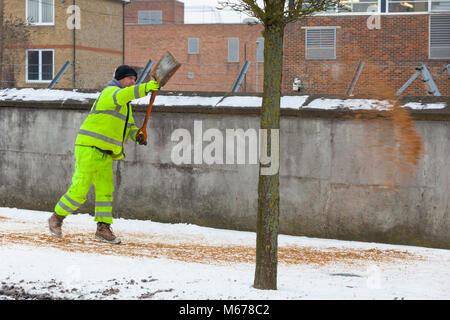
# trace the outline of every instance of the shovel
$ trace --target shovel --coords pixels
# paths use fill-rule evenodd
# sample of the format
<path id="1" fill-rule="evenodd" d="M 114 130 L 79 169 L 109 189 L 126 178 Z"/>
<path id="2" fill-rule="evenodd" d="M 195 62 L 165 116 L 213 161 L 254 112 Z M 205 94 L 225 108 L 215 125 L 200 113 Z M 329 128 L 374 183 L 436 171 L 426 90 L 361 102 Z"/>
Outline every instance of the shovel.
<path id="1" fill-rule="evenodd" d="M 175 72 L 178 70 L 181 65 L 171 53 L 168 50 L 159 61 L 153 69 L 151 73 L 151 77 L 155 79 L 158 83 L 161 89 L 165 85 Z M 153 103 L 155 99 L 157 91 L 152 91 L 146 117 L 143 124 L 141 128 L 137 130 L 136 136 L 142 133 L 144 137 L 144 145 L 148 144 L 147 143 L 147 134 L 146 130 Z"/>

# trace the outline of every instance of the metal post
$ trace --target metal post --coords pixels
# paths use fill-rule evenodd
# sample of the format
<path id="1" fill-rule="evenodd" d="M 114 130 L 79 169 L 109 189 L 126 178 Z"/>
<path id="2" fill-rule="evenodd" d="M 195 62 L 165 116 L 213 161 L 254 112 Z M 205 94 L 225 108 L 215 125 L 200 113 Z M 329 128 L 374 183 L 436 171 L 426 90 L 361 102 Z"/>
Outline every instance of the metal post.
<path id="1" fill-rule="evenodd" d="M 364 62 L 360 60 L 354 76 L 347 92 L 348 97 L 349 96 L 353 96 L 353 92 L 355 88 L 365 63 Z"/>
<path id="2" fill-rule="evenodd" d="M 417 71 L 402 87 L 398 90 L 396 94 L 397 96 L 402 94 L 402 93 L 421 73 L 421 71 Z"/>
<path id="3" fill-rule="evenodd" d="M 261 45 L 265 44 L 263 43 L 265 42 L 260 40 L 262 39 L 258 39 L 256 42 L 256 87 L 255 85 L 256 90 L 254 91 L 258 92 L 259 86 L 259 62 L 264 62 L 258 60 L 258 53 L 261 48 Z M 264 48 L 261 49 L 264 50 Z"/>
<path id="4" fill-rule="evenodd" d="M 149 60 L 147 64 L 140 75 L 136 82 L 136 84 L 140 84 L 145 78 L 148 74 L 153 64 L 152 60 Z"/>
<path id="5" fill-rule="evenodd" d="M 64 74 L 71 64 L 69 61 L 66 61 L 66 62 L 54 78 L 48 86 L 48 88 L 54 88 L 54 87 L 58 82 L 60 79 Z"/>
<path id="6" fill-rule="evenodd" d="M 258 51 L 260 43 L 259 38 L 256 42 L 256 57 L 255 61 L 256 75 L 256 79 L 255 92 L 258 92 L 258 76 L 259 78 L 258 69 Z"/>
<path id="7" fill-rule="evenodd" d="M 251 63 L 247 61 L 245 61 L 244 65 L 241 70 L 237 79 L 236 80 L 235 84 L 233 85 L 232 92 L 237 92 L 249 67 Z"/>
<path id="8" fill-rule="evenodd" d="M 258 75 L 259 77 L 258 72 L 258 61 L 256 61 L 255 63 L 256 73 L 255 71 L 256 75 L 256 81 L 255 92 L 258 92 Z"/>

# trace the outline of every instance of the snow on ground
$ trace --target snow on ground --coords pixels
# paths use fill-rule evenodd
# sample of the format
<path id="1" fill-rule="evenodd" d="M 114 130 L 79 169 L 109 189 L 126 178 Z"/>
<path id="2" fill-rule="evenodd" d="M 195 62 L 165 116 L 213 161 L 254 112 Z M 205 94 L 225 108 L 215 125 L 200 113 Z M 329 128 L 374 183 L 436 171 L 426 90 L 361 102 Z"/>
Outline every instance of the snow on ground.
<path id="1" fill-rule="evenodd" d="M 63 228 L 64 236 L 61 240 L 48 235 L 47 220 L 52 213 L 0 207 L 0 299 L 101 299 L 212 300 L 239 299 L 250 300 L 347 299 L 450 299 L 450 251 L 440 249 L 279 235 L 278 290 L 260 290 L 253 288 L 255 233 L 209 228 L 186 224 L 166 224 L 147 221 L 114 219 L 113 230 L 124 242 L 118 246 L 98 242 L 94 239 L 95 227 L 93 217 L 87 214 L 73 214 L 66 219 Z"/>
<path id="2" fill-rule="evenodd" d="M 163 106 L 201 106 L 234 107 L 260 107 L 262 103 L 262 98 L 257 96 L 228 96 L 224 98 L 221 96 L 188 96 L 177 93 L 166 95 L 158 95 L 154 105 Z M 306 108 L 332 110 L 343 108 L 348 108 L 353 110 L 366 109 L 386 110 L 387 101 L 368 99 L 338 99 L 318 98 L 305 105 L 308 95 L 302 95 L 300 96 L 282 96 L 280 102 L 280 108 L 285 109 L 301 109 Z M 92 93 L 82 93 L 82 92 L 54 89 L 41 89 L 25 88 L 19 89 L 13 88 L 0 90 L 0 100 L 33 101 L 64 101 L 68 100 L 85 101 L 88 99 L 95 99 L 99 96 L 100 92 Z M 438 103 L 425 103 L 411 102 L 404 105 L 407 107 L 418 110 L 437 109 L 442 109 L 446 107 L 446 103 L 442 102 Z M 148 96 L 133 101 L 133 105 L 148 105 L 150 97 Z"/>

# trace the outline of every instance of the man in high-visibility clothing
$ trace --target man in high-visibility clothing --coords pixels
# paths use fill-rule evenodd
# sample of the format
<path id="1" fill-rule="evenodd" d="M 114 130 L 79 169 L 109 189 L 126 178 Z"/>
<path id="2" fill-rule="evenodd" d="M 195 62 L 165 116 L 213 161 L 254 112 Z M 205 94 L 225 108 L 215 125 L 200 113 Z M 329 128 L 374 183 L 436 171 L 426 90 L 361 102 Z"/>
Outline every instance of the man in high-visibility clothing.
<path id="1" fill-rule="evenodd" d="M 51 234 L 57 237 L 62 237 L 62 225 L 64 218 L 79 208 L 86 200 L 86 196 L 92 183 L 95 189 L 95 220 L 97 224 L 96 239 L 103 241 L 116 244 L 121 242 L 120 238 L 116 237 L 109 226 L 113 223 L 112 208 L 114 187 L 113 180 L 113 160 L 119 160 L 124 158 L 123 147 L 124 140 L 132 140 L 140 145 L 147 144 L 142 133 L 136 136 L 138 129 L 133 119 L 130 101 L 146 96 L 150 91 L 157 91 L 160 87 L 155 80 L 135 86 L 137 74 L 134 69 L 123 64 L 116 69 L 114 78 L 102 92 L 93 105 L 89 114 L 83 123 L 78 133 L 75 143 L 75 168 L 70 187 L 55 206 L 54 212 L 48 221 Z"/>

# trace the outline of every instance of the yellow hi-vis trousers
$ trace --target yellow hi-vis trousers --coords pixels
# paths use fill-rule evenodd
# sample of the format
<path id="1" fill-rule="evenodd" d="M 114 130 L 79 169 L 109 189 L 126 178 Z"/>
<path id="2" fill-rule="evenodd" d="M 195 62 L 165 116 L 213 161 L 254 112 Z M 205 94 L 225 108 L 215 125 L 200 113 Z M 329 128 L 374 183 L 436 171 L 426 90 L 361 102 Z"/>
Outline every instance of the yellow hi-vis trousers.
<path id="1" fill-rule="evenodd" d="M 66 216 L 77 210 L 86 200 L 86 196 L 93 183 L 95 190 L 95 221 L 113 224 L 112 211 L 112 207 L 114 187 L 113 180 L 113 170 L 112 166 L 113 160 L 111 156 L 103 153 L 94 147 L 84 146 L 75 146 L 75 168 L 71 185 L 67 192 L 61 197 L 54 209 L 57 215 Z"/>

